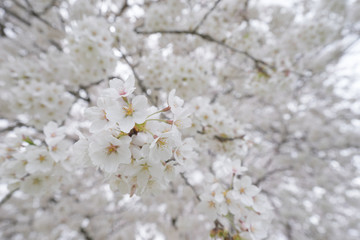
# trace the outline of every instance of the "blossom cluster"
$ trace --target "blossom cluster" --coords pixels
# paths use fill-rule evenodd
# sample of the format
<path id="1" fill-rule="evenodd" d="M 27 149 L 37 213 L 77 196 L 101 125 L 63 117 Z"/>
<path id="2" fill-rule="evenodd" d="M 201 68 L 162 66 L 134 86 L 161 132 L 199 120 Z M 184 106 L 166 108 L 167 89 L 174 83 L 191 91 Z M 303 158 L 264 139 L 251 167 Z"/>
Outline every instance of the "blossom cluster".
<path id="1" fill-rule="evenodd" d="M 359 148 L 358 113 L 359 99 L 351 71 L 348 57 L 357 51 L 360 15 L 360 0 L 344 0 L 251 1 L 245 0 L 160 0 L 3 0 L 0 4 L 0 239 L 207 239 L 209 234 L 216 239 L 250 240 L 263 239 L 338 239 L 359 240 L 360 217 L 353 213 L 359 209 Z M 143 96 L 135 94 L 135 80 L 131 77 L 125 81 L 114 77 L 128 75 L 135 76 Z M 272 207 L 277 215 L 271 216 Z"/>
<path id="2" fill-rule="evenodd" d="M 184 101 L 175 95 L 175 89 L 168 94 L 168 105 L 160 110 L 148 104 L 147 96 L 141 95 L 134 96 L 134 78 L 130 77 L 125 81 L 116 78 L 109 81 L 110 88 L 104 89 L 97 101 L 97 106 L 91 107 L 86 110 L 85 114 L 91 122 L 90 129 L 91 135 L 87 138 L 83 136 L 74 146 L 74 154 L 79 161 L 87 162 L 103 171 L 109 180 L 112 189 L 120 192 L 140 195 L 144 193 L 158 191 L 170 181 L 194 155 L 190 139 L 182 140 L 180 130 L 189 127 L 191 123 L 189 110 L 183 106 Z"/>
<path id="3" fill-rule="evenodd" d="M 110 27 L 108 23 L 102 19 L 94 17 L 85 17 L 85 18 L 75 23 L 71 26 L 71 32 L 65 40 L 65 49 L 69 53 L 61 56 L 62 61 L 68 61 L 74 64 L 73 66 L 66 64 L 62 64 L 71 68 L 65 69 L 70 73 L 68 76 L 69 84 L 77 87 L 80 85 L 87 85 L 98 81 L 112 74 L 116 65 L 115 57 L 112 51 L 112 46 L 114 39 L 110 31 Z"/>
<path id="4" fill-rule="evenodd" d="M 260 189 L 252 184 L 251 178 L 242 172 L 247 169 L 245 168 L 234 165 L 232 173 L 232 179 L 230 183 L 218 182 L 209 185 L 210 191 L 200 195 L 201 201 L 198 207 L 199 211 L 206 215 L 210 219 L 215 220 L 215 227 L 211 232 L 211 237 L 222 237 L 226 240 L 229 235 L 234 239 L 264 239 L 267 235 L 269 224 L 271 220 L 271 207 L 266 197 L 262 194 L 260 194 Z"/>
<path id="5" fill-rule="evenodd" d="M 195 139 L 199 146 L 198 147 L 200 153 L 194 171 L 200 169 L 200 165 L 209 167 L 202 169 L 203 182 L 201 182 L 202 190 L 199 196 L 201 200 L 197 209 L 211 221 L 216 225 L 211 231 L 211 236 L 226 239 L 230 237 L 234 239 L 263 239 L 267 236 L 268 228 L 272 219 L 272 209 L 266 197 L 257 186 L 252 183 L 252 177 L 244 174 L 247 170 L 247 167 L 242 166 L 241 161 L 247 153 L 250 142 L 250 137 L 245 134 L 244 125 L 234 119 L 223 105 L 218 102 L 212 103 L 209 98 L 197 97 L 190 102 L 190 105 L 193 110 L 192 118 L 193 122 L 192 127 L 186 130 L 188 134 L 197 132 Z M 200 151 L 205 148 L 209 151 Z"/>
<path id="6" fill-rule="evenodd" d="M 59 85 L 52 83 L 47 84 L 43 82 L 39 82 L 26 80 L 24 81 L 19 81 L 17 86 L 13 87 L 11 90 L 12 96 L 14 100 L 11 105 L 14 113 L 17 114 L 24 114 L 19 116 L 22 121 L 39 129 L 42 129 L 44 125 L 50 121 L 55 120 L 59 122 L 64 121 L 71 106 L 74 100 L 73 96 L 65 90 L 64 86 Z"/>
<path id="7" fill-rule="evenodd" d="M 177 89 L 179 96 L 185 99 L 190 99 L 200 95 L 208 90 L 211 84 L 211 78 L 209 78 L 209 74 L 210 70 L 206 63 L 190 57 L 182 56 L 173 57 L 168 59 L 165 57 L 158 55 L 153 55 L 151 58 L 147 57 L 143 59 L 144 64 L 142 71 L 147 80 L 146 85 L 152 90 L 170 91 L 174 88 Z M 187 64 L 192 61 L 191 65 Z"/>
<path id="8" fill-rule="evenodd" d="M 145 21 L 145 28 L 151 30 L 162 30 L 172 28 L 182 28 L 185 24 L 185 26 L 190 25 L 196 25 L 193 16 L 189 15 L 185 18 L 181 12 L 185 9 L 186 5 L 183 1 L 171 1 L 168 3 L 162 3 L 155 5 L 149 7 Z"/>
<path id="9" fill-rule="evenodd" d="M 52 73 L 52 64 L 47 62 L 47 57 L 33 58 L 15 58 L 4 64 L 4 68 L 0 69 L 0 84 L 3 86 L 0 90 L 0 98 L 1 114 L 6 117 L 41 130 L 49 121 L 56 121 L 59 123 L 65 120 L 74 101 L 74 97 L 69 93 L 64 85 L 56 84 L 61 81 L 60 76 Z"/>
<path id="10" fill-rule="evenodd" d="M 194 113 L 192 114 L 193 123 L 188 132 L 195 133 L 193 132 L 199 133 L 195 135 L 196 142 L 200 145 L 200 149 L 209 147 L 211 154 L 220 155 L 224 154 L 226 156 L 233 159 L 241 158 L 247 150 L 247 140 L 248 136 L 245 136 L 244 127 L 242 123 L 234 119 L 223 104 L 217 103 L 211 103 L 211 98 L 201 97 L 192 98 L 190 105 Z M 206 152 L 202 152 L 204 153 L 207 164 L 212 162 Z"/>
<path id="11" fill-rule="evenodd" d="M 38 129 L 42 129 L 47 122 L 52 121 L 56 121 L 59 123 L 65 119 L 75 99 L 70 90 L 76 90 L 80 87 L 92 84 L 112 74 L 116 65 L 115 57 L 112 51 L 112 46 L 114 39 L 110 32 L 108 23 L 94 17 L 88 17 L 74 23 L 69 30 L 70 32 L 60 45 L 64 49 L 62 51 L 52 48 L 45 54 L 41 56 L 28 58 L 13 58 L 9 61 L 4 63 L 4 67 L 0 71 L 1 78 L 0 83 L 3 87 L 0 91 L 1 107 L 1 112 L 8 117 L 21 122 L 30 126 L 34 126 Z"/>
<path id="12" fill-rule="evenodd" d="M 39 138 L 37 132 L 33 129 L 24 127 L 16 128 L 14 132 L 7 135 L 5 140 L 6 144 L 1 144 L 1 170 L 2 182 L 8 184 L 9 189 L 16 189 L 20 188 L 22 192 L 34 195 L 40 195 L 46 192 L 55 190 L 63 180 L 65 173 L 73 168 L 69 158 L 69 152 L 65 151 L 73 144 L 69 140 L 65 138 L 65 127 L 58 127 L 58 124 L 54 122 L 49 122 L 43 129 L 45 135 L 44 139 Z"/>

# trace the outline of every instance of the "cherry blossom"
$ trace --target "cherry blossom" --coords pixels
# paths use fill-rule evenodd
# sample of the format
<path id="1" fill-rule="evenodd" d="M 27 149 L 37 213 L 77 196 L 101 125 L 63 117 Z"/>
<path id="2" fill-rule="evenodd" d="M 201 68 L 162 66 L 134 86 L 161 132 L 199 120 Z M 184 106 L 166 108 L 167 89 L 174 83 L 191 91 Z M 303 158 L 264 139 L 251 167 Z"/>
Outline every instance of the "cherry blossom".
<path id="1" fill-rule="evenodd" d="M 219 239 L 245 240 L 360 239 L 360 218 L 356 213 L 360 206 L 359 179 L 360 169 L 359 94 L 357 66 L 360 25 L 360 0 L 298 0 L 294 1 L 214 0 L 145 1 L 109 0 L 5 0 L 0 3 L 0 239 Z"/>
<path id="2" fill-rule="evenodd" d="M 141 95 L 136 97 L 130 101 L 126 100 L 120 100 L 120 104 L 118 104 L 111 106 L 107 109 L 107 115 L 110 121 L 117 122 L 121 131 L 128 133 L 135 125 L 135 123 L 142 124 L 145 120 L 147 116 L 147 99 Z"/>
<path id="3" fill-rule="evenodd" d="M 131 140 L 128 136 L 122 136 L 118 138 L 115 137 L 109 132 L 104 131 L 97 134 L 90 140 L 89 147 L 89 155 L 91 160 L 94 165 L 107 172 L 111 173 L 116 171 L 120 163 L 126 164 L 131 162 L 131 153 L 128 148 Z"/>
<path id="4" fill-rule="evenodd" d="M 116 98 L 122 97 L 126 97 L 133 93 L 134 89 L 135 91 L 134 83 L 135 85 L 135 81 L 134 77 L 130 76 L 126 81 L 124 81 L 120 79 L 113 79 L 109 81 L 110 89 L 109 94 L 110 94 Z"/>
<path id="5" fill-rule="evenodd" d="M 51 146 L 55 145 L 61 141 L 65 136 L 65 128 L 63 127 L 58 128 L 58 124 L 54 123 L 56 122 L 51 121 L 45 126 L 44 127 L 45 140 L 48 145 Z"/>
<path id="6" fill-rule="evenodd" d="M 248 176 L 242 176 L 240 180 L 236 178 L 234 180 L 234 184 L 233 182 L 234 188 L 234 193 L 236 194 L 235 196 L 241 200 L 243 204 L 245 204 L 247 206 L 252 206 L 254 202 L 253 201 L 253 197 L 259 193 L 261 191 L 256 186 L 252 185 L 252 182 L 250 177 Z"/>

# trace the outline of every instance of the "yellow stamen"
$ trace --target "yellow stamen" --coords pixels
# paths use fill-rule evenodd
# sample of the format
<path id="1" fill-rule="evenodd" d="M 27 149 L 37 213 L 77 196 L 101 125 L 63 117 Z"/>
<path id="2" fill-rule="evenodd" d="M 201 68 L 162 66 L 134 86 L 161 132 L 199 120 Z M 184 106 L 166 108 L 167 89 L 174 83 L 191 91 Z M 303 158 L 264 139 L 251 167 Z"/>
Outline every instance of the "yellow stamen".
<path id="1" fill-rule="evenodd" d="M 160 138 L 156 141 L 157 147 L 164 147 L 166 144 L 166 139 L 164 138 Z"/>
<path id="2" fill-rule="evenodd" d="M 129 104 L 128 107 L 125 107 L 124 105 L 123 109 L 125 110 L 125 115 L 128 116 L 132 116 L 134 111 L 134 110 L 131 104 Z"/>
<path id="3" fill-rule="evenodd" d="M 42 155 L 41 154 L 38 158 L 38 159 L 41 163 L 46 160 L 46 157 Z"/>
<path id="4" fill-rule="evenodd" d="M 117 152 L 117 149 L 119 146 L 114 145 L 110 143 L 110 146 L 107 147 L 107 153 L 108 155 L 114 152 Z"/>
<path id="5" fill-rule="evenodd" d="M 149 168 L 150 166 L 146 163 L 139 165 L 142 166 L 142 170 L 149 170 Z"/>
<path id="6" fill-rule="evenodd" d="M 42 181 L 38 178 L 34 178 L 33 180 L 33 184 L 36 185 L 40 184 L 41 182 Z"/>

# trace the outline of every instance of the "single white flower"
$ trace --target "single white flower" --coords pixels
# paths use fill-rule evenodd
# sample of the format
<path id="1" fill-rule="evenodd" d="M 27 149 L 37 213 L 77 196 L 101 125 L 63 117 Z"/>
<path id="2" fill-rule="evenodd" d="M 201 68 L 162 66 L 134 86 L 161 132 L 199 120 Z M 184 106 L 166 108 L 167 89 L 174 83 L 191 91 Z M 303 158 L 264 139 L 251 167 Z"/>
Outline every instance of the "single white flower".
<path id="1" fill-rule="evenodd" d="M 143 195 L 150 194 L 160 194 L 161 190 L 163 190 L 163 185 L 158 178 L 153 178 L 151 177 L 148 181 L 146 188 L 144 190 Z"/>
<path id="2" fill-rule="evenodd" d="M 106 93 L 108 93 L 110 96 L 115 98 L 126 97 L 133 93 L 135 89 L 134 84 L 135 86 L 135 80 L 133 76 L 129 76 L 127 80 L 126 81 L 116 78 L 109 81 L 109 85 L 110 87 Z"/>
<path id="3" fill-rule="evenodd" d="M 7 179 L 12 181 L 18 178 L 20 179 L 22 177 L 27 174 L 26 169 L 25 169 L 28 162 L 28 159 L 27 152 L 17 152 L 13 154 L 15 161 L 6 161 L 1 164 L 0 171 L 0 175 L 2 179 Z"/>
<path id="4" fill-rule="evenodd" d="M 194 150 L 194 146 L 195 148 L 197 146 L 195 140 L 192 138 L 186 138 L 181 144 L 181 145 L 176 148 L 174 152 L 174 156 L 177 162 L 182 165 L 183 163 L 184 165 L 184 161 L 189 160 L 196 158 L 197 154 Z"/>
<path id="5" fill-rule="evenodd" d="M 239 202 L 235 192 L 232 190 L 228 191 L 224 191 L 223 194 L 225 199 L 224 203 L 229 211 L 233 214 L 236 215 L 241 215 L 241 207 L 239 204 Z"/>
<path id="6" fill-rule="evenodd" d="M 106 172 L 112 173 L 117 171 L 119 164 L 129 164 L 131 161 L 131 153 L 129 149 L 129 145 L 131 140 L 131 138 L 127 136 L 123 136 L 119 139 L 112 136 L 110 132 L 103 131 L 98 134 L 94 135 L 90 142 L 89 147 L 89 155 L 91 160 L 93 164 Z"/>
<path id="7" fill-rule="evenodd" d="M 27 177 L 21 182 L 20 189 L 24 192 L 30 194 L 40 194 L 46 191 L 48 186 L 50 185 L 49 182 L 49 176 L 45 175 L 31 175 Z"/>
<path id="8" fill-rule="evenodd" d="M 176 90 L 174 89 L 171 91 L 170 92 L 168 98 L 168 104 L 170 107 L 171 112 L 175 114 L 179 113 L 179 112 L 183 111 L 183 109 L 182 107 L 184 103 L 184 100 L 177 96 L 175 96 Z"/>
<path id="9" fill-rule="evenodd" d="M 224 189 L 217 183 L 216 183 L 212 185 L 210 189 L 210 193 L 208 192 L 203 193 L 200 197 L 201 201 L 198 206 L 200 212 L 206 215 L 211 219 L 209 220 L 215 220 L 218 216 L 219 215 L 226 215 L 227 213 L 227 208 L 225 204 L 224 203 L 225 199 L 224 194 L 223 195 Z"/>
<path id="10" fill-rule="evenodd" d="M 243 176 L 240 180 L 236 178 L 234 180 L 233 185 L 237 198 L 241 200 L 241 202 L 247 206 L 253 206 L 254 200 L 253 202 L 253 197 L 259 193 L 260 191 L 260 189 L 254 185 L 252 185 L 252 182 L 250 177 L 248 176 Z"/>
<path id="11" fill-rule="evenodd" d="M 191 111 L 187 108 L 183 109 L 176 110 L 176 111 L 174 114 L 173 126 L 174 124 L 178 129 L 183 129 L 191 127 L 192 122 L 189 116 L 191 115 Z"/>
<path id="12" fill-rule="evenodd" d="M 218 215 L 217 214 L 217 203 L 214 199 L 210 194 L 204 194 L 200 196 L 201 200 L 197 207 L 199 211 L 199 212 L 204 214 L 212 221 L 216 219 Z"/>
<path id="13" fill-rule="evenodd" d="M 124 132 L 129 133 L 131 129 L 135 126 L 135 122 L 136 123 L 140 124 L 144 122 L 148 114 L 147 107 L 148 109 L 147 99 L 144 95 L 140 95 L 133 98 L 131 102 L 126 102 L 122 99 L 120 100 L 121 104 L 119 105 L 117 104 L 108 108 L 107 115 L 110 120 L 118 123 L 120 130 Z"/>
<path id="14" fill-rule="evenodd" d="M 106 109 L 116 104 L 117 103 L 113 100 L 109 98 L 103 97 L 99 97 L 97 101 L 97 106 L 91 107 L 86 109 L 85 114 L 85 115 L 91 122 L 90 128 L 90 132 L 97 132 L 102 130 L 103 129 L 111 127 L 115 124 L 114 122 L 110 122 L 107 116 L 107 114 Z"/>
<path id="15" fill-rule="evenodd" d="M 50 146 L 56 145 L 58 143 L 63 139 L 65 138 L 65 127 L 61 127 L 59 128 L 57 123 L 56 123 L 52 121 L 50 122 L 44 126 L 43 130 L 45 135 L 45 142 Z"/>
<path id="16" fill-rule="evenodd" d="M 172 157 L 173 152 L 173 148 L 179 146 L 181 142 L 181 138 L 179 132 L 175 130 L 171 130 L 173 131 L 166 132 L 161 134 L 154 139 L 150 146 L 150 158 L 155 161 L 169 160 L 168 159 Z"/>
<path id="17" fill-rule="evenodd" d="M 259 194 L 253 197 L 254 203 L 252 207 L 256 212 L 261 213 L 267 212 L 267 211 L 272 209 L 272 207 L 267 199 L 265 195 L 261 194 Z"/>
<path id="18" fill-rule="evenodd" d="M 39 147 L 41 148 L 34 148 L 28 151 L 27 155 L 28 157 L 28 162 L 26 165 L 26 171 L 32 174 L 32 173 L 39 172 L 48 172 L 52 169 L 54 162 L 54 161 L 49 154 L 49 153 L 46 148 Z"/>
<path id="19" fill-rule="evenodd" d="M 267 237 L 268 226 L 258 215 L 254 213 L 250 213 L 247 218 L 245 224 L 248 228 L 249 233 L 252 239 L 254 240 L 263 239 Z"/>
<path id="20" fill-rule="evenodd" d="M 177 167 L 177 165 L 176 161 L 170 161 L 166 162 L 164 170 L 164 178 L 166 181 L 170 181 L 175 180 L 175 178 L 180 171 L 183 170 L 179 167 Z"/>
<path id="21" fill-rule="evenodd" d="M 77 135 L 79 136 L 79 140 L 73 145 L 72 150 L 72 157 L 74 158 L 74 162 L 75 162 L 80 166 L 88 165 L 91 161 L 90 160 L 88 151 L 89 147 L 89 141 L 81 132 L 77 131 Z"/>
<path id="22" fill-rule="evenodd" d="M 71 144 L 70 142 L 66 141 L 61 141 L 56 144 L 48 147 L 49 153 L 52 158 L 53 158 L 55 162 L 58 162 L 63 160 L 68 157 L 68 153 L 67 151 L 69 148 Z"/>
<path id="23" fill-rule="evenodd" d="M 136 161 L 136 166 L 139 170 L 136 175 L 137 179 L 137 187 L 141 193 L 146 186 L 147 186 L 148 182 L 151 178 L 161 179 L 164 174 L 164 167 L 161 163 L 160 161 L 156 162 L 154 161 L 150 161 L 150 159 L 148 158 L 143 158 L 143 159 Z"/>
<path id="24" fill-rule="evenodd" d="M 109 183 L 112 191 L 118 191 L 122 194 L 130 193 L 129 192 L 129 186 L 124 177 L 119 174 L 118 175 L 112 176 Z"/>
<path id="25" fill-rule="evenodd" d="M 229 158 L 223 157 L 219 157 L 218 160 L 213 163 L 212 166 L 213 171 L 214 171 L 217 178 L 223 178 L 232 174 L 238 175 L 242 175 L 247 169 L 246 167 L 242 167 L 241 165 L 241 161 L 239 160 L 233 160 Z"/>

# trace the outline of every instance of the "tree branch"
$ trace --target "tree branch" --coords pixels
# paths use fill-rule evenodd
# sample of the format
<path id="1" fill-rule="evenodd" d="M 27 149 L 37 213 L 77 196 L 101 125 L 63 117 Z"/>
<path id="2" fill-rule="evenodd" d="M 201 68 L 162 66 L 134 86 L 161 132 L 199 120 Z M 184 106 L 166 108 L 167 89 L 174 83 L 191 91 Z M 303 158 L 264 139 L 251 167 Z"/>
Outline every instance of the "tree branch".
<path id="1" fill-rule="evenodd" d="M 194 186 L 190 184 L 188 180 L 185 176 L 184 173 L 180 173 L 181 176 L 184 180 L 186 185 L 190 187 L 194 193 L 195 196 L 198 201 L 202 201 L 201 200 L 198 193 L 197 192 Z"/>
<path id="2" fill-rule="evenodd" d="M 0 206 L 1 206 L 9 200 L 12 196 L 19 188 L 16 188 L 14 189 L 7 194 L 0 202 Z"/>
<path id="3" fill-rule="evenodd" d="M 93 239 L 89 234 L 85 228 L 81 227 L 80 228 L 80 233 L 84 235 L 82 236 L 84 236 L 86 240 L 93 240 Z"/>
<path id="4" fill-rule="evenodd" d="M 232 137 L 228 137 L 216 135 L 213 137 L 221 142 L 233 141 L 238 139 L 242 139 L 240 140 L 244 139 L 245 135 L 243 135 Z"/>
<path id="5" fill-rule="evenodd" d="M 159 34 L 164 34 L 185 35 L 191 35 L 199 37 L 210 42 L 212 42 L 222 46 L 225 48 L 230 50 L 236 53 L 244 55 L 253 61 L 256 67 L 258 68 L 261 64 L 269 67 L 273 69 L 275 68 L 275 67 L 267 63 L 262 60 L 256 58 L 247 52 L 245 51 L 240 50 L 226 44 L 222 41 L 218 40 L 207 34 L 203 34 L 196 31 L 184 30 L 165 30 L 145 31 L 141 31 L 135 27 L 134 31 L 139 34 L 149 35 L 161 33 Z"/>
<path id="6" fill-rule="evenodd" d="M 9 15 L 12 16 L 17 19 L 21 22 L 28 26 L 31 26 L 31 23 L 27 20 L 19 16 L 18 14 L 7 8 L 2 4 L 1 5 L 2 9 Z"/>
<path id="7" fill-rule="evenodd" d="M 36 18 L 40 21 L 42 22 L 49 27 L 56 30 L 59 30 L 57 29 L 53 26 L 52 27 L 51 23 L 44 19 L 37 13 L 33 10 L 31 5 L 29 4 L 28 4 L 29 9 L 24 6 L 18 2 L 19 1 L 14 0 L 15 5 L 16 5 L 20 8 L 27 12 L 28 13 L 32 16 Z M 28 2 L 27 0 L 26 2 Z"/>
<path id="8" fill-rule="evenodd" d="M 1 130 L 0 129 L 0 133 L 1 133 L 14 130 L 15 128 L 23 126 L 27 126 L 27 125 L 20 122 L 16 122 L 14 125 L 8 126 L 8 127 Z"/>
<path id="9" fill-rule="evenodd" d="M 196 32 L 199 28 L 204 22 L 207 18 L 215 9 L 220 2 L 222 0 L 217 0 L 212 8 L 207 12 L 196 26 L 193 31 Z"/>
<path id="10" fill-rule="evenodd" d="M 204 40 L 217 44 L 229 50 L 234 52 L 245 56 L 251 60 L 252 60 L 254 64 L 257 71 L 261 73 L 267 77 L 270 77 L 269 73 L 265 70 L 264 66 L 271 69 L 272 70 L 276 70 L 276 67 L 262 60 L 255 57 L 246 51 L 240 50 L 231 46 L 226 44 L 223 40 L 219 40 L 207 34 L 200 33 L 195 30 L 152 30 L 154 31 L 139 30 L 137 27 L 133 30 L 138 34 L 148 35 L 157 34 L 162 34 L 185 35 L 189 35 L 196 36 L 203 39 Z M 300 73 L 296 71 L 292 70 L 287 70 L 287 72 L 289 72 L 301 77 L 305 78 L 310 76 L 306 74 Z"/>
<path id="11" fill-rule="evenodd" d="M 155 106 L 157 105 L 150 95 L 147 93 L 147 89 L 143 83 L 143 81 L 139 76 L 136 71 L 134 65 L 132 65 L 129 61 L 127 57 L 119 48 L 119 50 L 122 55 L 122 57 L 129 67 L 130 67 L 133 74 L 138 83 L 139 86 L 141 90 L 146 96 L 153 105 Z"/>
<path id="12" fill-rule="evenodd" d="M 288 239 L 288 240 L 292 240 L 293 239 L 292 236 L 292 228 L 289 222 L 288 221 L 285 225 L 286 231 L 286 235 Z"/>
<path id="13" fill-rule="evenodd" d="M 90 98 L 88 96 L 85 98 L 81 96 L 80 95 L 79 91 L 76 91 L 78 92 L 68 90 L 68 93 L 72 94 L 75 98 L 83 100 L 89 103 L 90 103 Z M 85 90 L 81 88 L 81 89 L 78 90 Z"/>
<path id="14" fill-rule="evenodd" d="M 125 0 L 124 4 L 123 5 L 119 11 L 116 15 L 116 17 L 118 17 L 122 15 L 128 7 L 129 5 L 128 4 L 128 0 Z"/>
<path id="15" fill-rule="evenodd" d="M 294 168 L 291 166 L 289 167 L 275 169 L 266 173 L 266 174 L 258 179 L 254 184 L 257 185 L 264 181 L 265 180 L 272 175 L 277 174 L 275 173 L 286 171 L 291 170 Z"/>
<path id="16" fill-rule="evenodd" d="M 52 7 L 54 7 L 57 0 L 53 0 L 40 12 L 37 13 L 40 15 L 46 14 Z"/>

